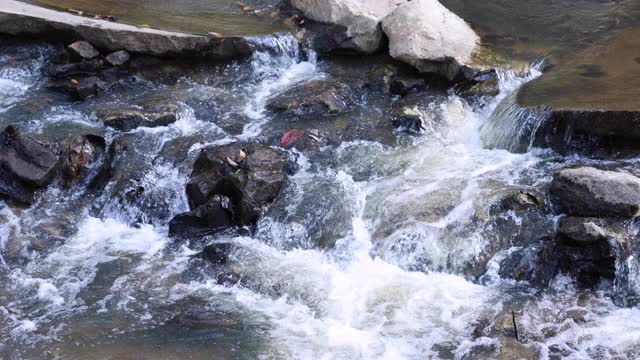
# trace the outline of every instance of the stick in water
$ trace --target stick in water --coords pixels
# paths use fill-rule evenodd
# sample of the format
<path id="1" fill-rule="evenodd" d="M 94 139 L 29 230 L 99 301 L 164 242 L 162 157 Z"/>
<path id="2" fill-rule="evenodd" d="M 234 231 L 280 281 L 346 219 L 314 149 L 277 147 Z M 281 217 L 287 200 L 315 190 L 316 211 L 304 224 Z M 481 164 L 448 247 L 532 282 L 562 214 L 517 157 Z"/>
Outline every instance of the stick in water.
<path id="1" fill-rule="evenodd" d="M 516 340 L 520 341 L 519 336 L 518 328 L 517 325 L 515 312 L 512 309 L 512 319 L 515 335 Z"/>

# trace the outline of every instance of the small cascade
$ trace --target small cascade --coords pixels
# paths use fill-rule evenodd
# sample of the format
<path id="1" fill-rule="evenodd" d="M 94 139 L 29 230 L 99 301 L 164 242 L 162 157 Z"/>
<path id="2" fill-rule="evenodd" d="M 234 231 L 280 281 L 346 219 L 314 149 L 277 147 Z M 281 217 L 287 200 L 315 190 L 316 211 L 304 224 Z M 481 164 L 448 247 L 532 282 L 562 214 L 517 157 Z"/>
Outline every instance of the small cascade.
<path id="1" fill-rule="evenodd" d="M 246 103 L 243 112 L 251 121 L 244 126 L 243 132 L 239 138 L 243 140 L 257 136 L 261 131 L 263 126 L 268 120 L 265 116 L 265 108 L 268 98 L 298 83 L 310 80 L 321 75 L 317 70 L 315 53 L 311 50 L 304 57 L 298 41 L 292 34 L 275 34 L 270 36 L 258 37 L 251 37 L 250 41 L 256 49 L 252 57 L 251 64 L 254 77 L 257 81 L 245 90 L 253 95 L 252 99 Z"/>
<path id="2" fill-rule="evenodd" d="M 526 76 L 516 76 L 512 71 L 499 71 L 501 98 L 493 110 L 486 123 L 482 126 L 480 135 L 484 145 L 488 148 L 492 149 L 496 148 L 518 153 L 523 153 L 533 147 L 537 132 L 547 118 L 547 114 L 543 111 L 536 111 L 520 106 L 517 101 L 518 89 L 525 83 L 541 75 L 540 68 L 542 63 L 532 64 L 530 73 Z"/>

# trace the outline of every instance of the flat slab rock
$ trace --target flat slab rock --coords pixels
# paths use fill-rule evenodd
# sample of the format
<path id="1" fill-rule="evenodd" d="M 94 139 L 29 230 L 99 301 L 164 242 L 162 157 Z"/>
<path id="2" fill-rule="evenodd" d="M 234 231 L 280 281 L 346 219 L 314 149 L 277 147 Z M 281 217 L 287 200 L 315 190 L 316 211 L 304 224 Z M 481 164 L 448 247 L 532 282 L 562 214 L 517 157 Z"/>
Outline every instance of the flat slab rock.
<path id="1" fill-rule="evenodd" d="M 249 55 L 252 51 L 247 39 L 240 37 L 228 37 L 202 36 L 133 26 L 104 20 L 94 19 L 78 16 L 12 0 L 2 0 L 0 4 L 0 33 L 11 35 L 25 35 L 56 40 L 74 41 L 81 39 L 102 50 L 112 51 L 125 50 L 130 53 L 158 56 L 179 56 L 189 55 L 207 58 L 220 59 L 243 57 Z"/>
<path id="2" fill-rule="evenodd" d="M 557 198 L 560 209 L 565 213 L 572 216 L 593 217 L 622 217 L 629 218 L 636 217 L 640 209 L 640 177 L 620 172 L 601 170 L 591 167 L 578 167 L 561 170 L 555 174 L 551 187 L 551 193 Z"/>

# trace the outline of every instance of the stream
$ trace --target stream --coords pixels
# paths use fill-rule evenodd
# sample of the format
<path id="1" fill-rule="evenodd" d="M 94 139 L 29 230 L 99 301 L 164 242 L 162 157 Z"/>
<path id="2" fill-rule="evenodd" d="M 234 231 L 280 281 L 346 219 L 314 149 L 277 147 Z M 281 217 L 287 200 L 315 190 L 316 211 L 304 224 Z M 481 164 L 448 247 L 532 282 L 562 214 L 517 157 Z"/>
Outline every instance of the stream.
<path id="1" fill-rule="evenodd" d="M 354 109 L 342 115 L 320 119 L 295 119 L 266 110 L 266 100 L 296 85 L 319 79 L 336 79 L 353 85 L 380 63 L 365 64 L 345 59 L 318 59 L 312 51 L 301 48 L 291 34 L 252 38 L 259 49 L 251 58 L 228 63 L 176 64 L 144 69 L 120 81 L 99 97 L 78 103 L 47 90 L 42 70 L 56 54 L 57 46 L 34 42 L 11 42 L 0 45 L 0 129 L 13 123 L 28 133 L 58 139 L 68 135 L 93 133 L 129 146 L 116 174 L 101 191 L 52 184 L 29 208 L 0 202 L 0 359 L 517 359 L 635 359 L 640 357 L 640 308 L 620 306 L 625 294 L 621 289 L 579 290 L 570 278 L 558 274 L 546 289 L 503 275 L 511 255 L 538 247 L 545 236 L 553 236 L 558 219 L 555 215 L 499 209 L 495 206 L 505 196 L 518 191 L 542 192 L 549 187 L 554 171 L 575 164 L 609 165 L 608 161 L 569 156 L 534 147 L 532 135 L 542 120 L 517 107 L 515 90 L 541 74 L 534 63 L 526 74 L 499 72 L 501 95 L 485 101 L 469 101 L 450 91 L 433 90 L 429 101 L 420 102 L 416 110 L 437 123 L 418 136 L 386 130 L 389 110 L 398 99 L 376 89 L 358 88 Z M 339 145 L 324 146 L 310 156 L 292 148 L 286 152 L 296 166 L 274 204 L 264 211 L 254 232 L 225 233 L 185 242 L 168 236 L 168 223 L 175 215 L 190 210 L 184 189 L 199 148 L 239 141 L 258 141 L 277 145 L 282 131 L 293 128 L 341 129 L 347 134 Z M 99 109 L 170 102 L 179 106 L 178 121 L 168 126 L 119 132 L 104 126 L 95 116 Z M 210 243 L 229 243 L 233 250 L 223 270 L 194 256 Z M 640 290 L 640 263 L 633 257 L 619 269 L 626 272 L 628 286 Z M 640 176 L 639 158 L 617 160 L 616 165 Z M 243 280 L 231 283 L 218 281 L 225 271 Z M 517 322 L 519 341 L 513 337 L 513 319 Z M 134 189 L 141 193 L 131 201 L 127 195 Z"/>

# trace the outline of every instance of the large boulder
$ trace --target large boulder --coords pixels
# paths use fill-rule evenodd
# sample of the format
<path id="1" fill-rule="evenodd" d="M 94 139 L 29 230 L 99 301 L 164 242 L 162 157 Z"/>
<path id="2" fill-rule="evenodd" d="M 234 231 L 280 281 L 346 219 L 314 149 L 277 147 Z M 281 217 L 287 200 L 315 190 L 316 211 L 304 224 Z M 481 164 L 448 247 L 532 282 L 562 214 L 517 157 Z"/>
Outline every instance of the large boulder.
<path id="1" fill-rule="evenodd" d="M 276 112 L 291 112 L 297 115 L 313 116 L 334 115 L 347 111 L 354 102 L 351 90 L 347 85 L 335 81 L 319 80 L 298 85 L 270 99 L 266 105 L 269 110 Z"/>
<path id="2" fill-rule="evenodd" d="M 640 209 L 640 178 L 632 175 L 620 172 L 600 170 L 592 167 L 565 168 L 555 174 L 551 187 L 551 192 L 556 198 L 561 211 L 571 216 L 592 217 L 635 217 Z"/>
<path id="3" fill-rule="evenodd" d="M 337 39 L 340 48 L 366 53 L 372 53 L 381 49 L 384 44 L 384 35 L 380 27 L 381 20 L 397 8 L 398 4 L 406 2 L 406 0 L 289 0 L 292 6 L 303 12 L 305 17 L 322 23 L 339 26 L 342 39 Z"/>
<path id="4" fill-rule="evenodd" d="M 438 73 L 450 80 L 456 79 L 463 70 L 462 66 L 470 64 L 472 60 L 472 56 L 477 49 L 480 39 L 466 22 L 443 6 L 436 0 L 414 0 L 402 4 L 389 15 L 382 20 L 382 29 L 389 39 L 390 55 L 394 58 L 410 64 L 422 72 L 431 73 Z"/>
<path id="5" fill-rule="evenodd" d="M 47 186 L 54 178 L 56 173 L 58 160 L 57 151 L 55 144 L 39 140 L 24 134 L 13 126 L 7 126 L 0 135 L 0 196 L 8 198 L 24 203 L 32 203 L 34 192 Z"/>
<path id="6" fill-rule="evenodd" d="M 278 195 L 287 177 L 288 166 L 288 157 L 286 153 L 263 145 L 237 142 L 203 149 L 195 161 L 191 175 L 186 187 L 186 191 L 191 211 L 177 216 L 170 222 L 170 235 L 187 236 L 201 234 L 233 226 L 250 226 L 256 223 L 262 209 L 272 203 Z"/>
<path id="7" fill-rule="evenodd" d="M 106 126 L 122 131 L 129 131 L 139 127 L 154 127 L 167 126 L 175 122 L 179 113 L 179 106 L 170 104 L 149 107 L 144 109 L 126 109 L 104 110 L 98 111 L 96 115 Z"/>

